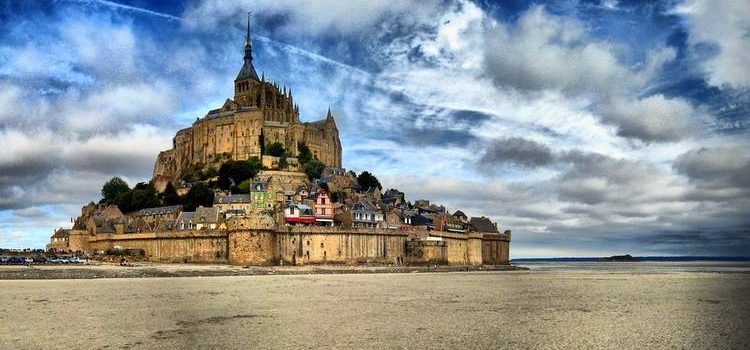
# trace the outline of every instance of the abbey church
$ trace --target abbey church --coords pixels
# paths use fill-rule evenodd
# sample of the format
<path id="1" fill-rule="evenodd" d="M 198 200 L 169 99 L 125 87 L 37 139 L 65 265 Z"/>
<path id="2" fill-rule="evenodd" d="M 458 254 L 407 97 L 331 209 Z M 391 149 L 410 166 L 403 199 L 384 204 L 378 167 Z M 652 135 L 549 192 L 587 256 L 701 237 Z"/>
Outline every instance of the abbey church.
<path id="1" fill-rule="evenodd" d="M 203 117 L 195 121 L 192 126 L 176 132 L 171 149 L 160 152 L 156 161 L 153 174 L 154 184 L 159 191 L 163 190 L 169 182 L 176 182 L 193 164 L 206 165 L 218 159 L 246 160 L 252 157 L 261 158 L 263 148 L 276 142 L 283 144 L 290 158 L 297 156 L 299 143 L 306 143 L 313 155 L 328 166 L 340 168 L 342 164 L 342 150 L 337 127 L 333 116 L 329 110 L 323 119 L 315 122 L 300 122 L 299 106 L 295 105 L 291 89 L 281 88 L 277 83 L 266 81 L 264 76 L 259 76 L 254 68 L 249 18 L 244 49 L 244 62 L 234 82 L 234 98 L 226 100 L 221 108 L 211 110 Z"/>

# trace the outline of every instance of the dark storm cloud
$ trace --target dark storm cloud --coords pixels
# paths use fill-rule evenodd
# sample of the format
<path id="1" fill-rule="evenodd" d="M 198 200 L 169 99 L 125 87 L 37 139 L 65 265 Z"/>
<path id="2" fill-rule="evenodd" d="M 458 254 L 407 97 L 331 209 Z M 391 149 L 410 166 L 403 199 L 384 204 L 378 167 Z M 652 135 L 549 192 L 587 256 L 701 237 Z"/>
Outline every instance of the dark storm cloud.
<path id="1" fill-rule="evenodd" d="M 690 150 L 677 158 L 674 163 L 675 170 L 687 176 L 692 181 L 700 185 L 712 188 L 725 188 L 732 187 L 750 190 L 750 155 L 746 153 L 741 149 L 729 147 L 710 148 L 702 147 L 702 148 Z"/>
<path id="2" fill-rule="evenodd" d="M 688 230 L 677 232 L 657 232 L 645 235 L 641 239 L 651 250 L 659 254 L 682 255 L 735 256 L 746 256 L 750 250 L 750 230 L 744 229 L 735 229 L 730 231 L 710 230 L 699 231 L 697 230 Z"/>
<path id="3" fill-rule="evenodd" d="M 461 110 L 450 112 L 451 117 L 458 122 L 465 123 L 470 123 L 473 125 L 480 125 L 484 122 L 492 119 L 492 116 L 485 113 L 475 111 Z"/>
<path id="4" fill-rule="evenodd" d="M 62 151 L 58 154 L 46 154 L 38 153 L 16 161 L 12 164 L 0 164 L 0 210 L 26 208 L 47 203 L 63 203 L 76 200 L 95 200 L 97 197 L 86 198 L 83 194 L 96 194 L 104 179 L 117 175 L 132 179 L 142 179 L 148 177 L 148 170 L 153 164 L 156 156 L 103 148 L 95 151 L 83 150 L 79 153 L 69 153 Z M 78 179 L 70 179 L 77 174 L 87 174 L 83 177 Z M 92 181 L 87 185 L 77 183 L 80 181 Z M 66 175 L 60 177 L 61 172 Z"/>
<path id="5" fill-rule="evenodd" d="M 419 146 L 453 146 L 464 147 L 476 140 L 470 131 L 433 128 L 406 127 L 396 131 L 389 135 L 384 135 L 384 138 L 404 145 Z"/>
<path id="6" fill-rule="evenodd" d="M 14 216 L 27 219 L 31 218 L 36 219 L 49 217 L 48 213 L 38 208 L 27 208 L 23 209 L 13 211 Z"/>
<path id="7" fill-rule="evenodd" d="M 494 140 L 485 150 L 479 161 L 480 167 L 490 167 L 506 165 L 512 165 L 531 168 L 548 165 L 554 161 L 554 155 L 552 151 L 548 146 L 529 140 L 517 137 Z"/>
<path id="8" fill-rule="evenodd" d="M 555 180 L 560 199 L 592 205 L 594 204 L 607 203 L 614 206 L 619 205 L 626 206 L 637 201 L 641 198 L 649 198 L 653 199 L 673 196 L 662 192 L 669 188 L 661 188 L 657 186 L 668 184 L 665 174 L 652 165 L 637 161 L 622 159 L 617 159 L 600 154 L 572 151 L 560 154 L 557 159 L 559 163 L 565 165 L 566 169 Z"/>

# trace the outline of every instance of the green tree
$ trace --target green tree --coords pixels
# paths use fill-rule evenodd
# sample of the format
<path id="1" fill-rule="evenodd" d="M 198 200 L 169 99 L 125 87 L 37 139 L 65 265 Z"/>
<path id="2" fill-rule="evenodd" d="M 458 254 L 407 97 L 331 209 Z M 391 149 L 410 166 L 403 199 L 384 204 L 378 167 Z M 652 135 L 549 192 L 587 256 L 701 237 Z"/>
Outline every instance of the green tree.
<path id="1" fill-rule="evenodd" d="M 304 143 L 299 143 L 298 146 L 298 159 L 299 163 L 303 166 L 312 160 L 313 158 L 312 154 L 308 146 Z"/>
<path id="2" fill-rule="evenodd" d="M 182 180 L 186 182 L 191 182 L 198 181 L 201 175 L 203 164 L 197 163 L 191 165 L 188 169 L 186 169 L 182 176 Z"/>
<path id="3" fill-rule="evenodd" d="M 275 157 L 280 157 L 284 155 L 285 153 L 284 145 L 279 142 L 275 142 L 270 145 L 269 146 L 267 150 L 268 154 Z"/>
<path id="4" fill-rule="evenodd" d="M 200 183 L 196 183 L 191 187 L 189 191 L 185 196 L 183 204 L 184 211 L 193 211 L 199 206 L 209 207 L 213 205 L 214 196 L 214 192 L 210 188 L 204 184 Z"/>
<path id="5" fill-rule="evenodd" d="M 321 183 L 320 183 L 319 187 L 325 191 L 329 193 L 330 193 L 330 189 L 328 184 L 327 182 L 323 182 Z"/>
<path id="6" fill-rule="evenodd" d="M 357 177 L 357 181 L 362 190 L 369 190 L 372 188 L 378 188 L 379 191 L 383 188 L 377 178 L 368 171 L 364 171 Z"/>
<path id="7" fill-rule="evenodd" d="M 223 190 L 228 190 L 232 188 L 233 183 L 235 187 L 244 181 L 255 177 L 260 169 L 260 163 L 257 157 L 253 157 L 248 160 L 242 161 L 229 161 L 223 164 L 222 165 L 219 170 L 219 178 L 217 184 L 217 186 Z"/>
<path id="8" fill-rule="evenodd" d="M 286 155 L 281 155 L 283 156 L 279 157 L 279 170 L 284 170 L 288 168 L 288 163 Z"/>
<path id="9" fill-rule="evenodd" d="M 117 195 L 113 201 L 112 205 L 113 204 L 117 205 L 120 210 L 124 213 L 128 213 L 132 211 L 131 205 L 133 196 L 133 190 L 128 190 Z"/>
<path id="10" fill-rule="evenodd" d="M 166 187 L 164 191 L 161 195 L 163 204 L 166 206 L 177 205 L 181 204 L 181 198 L 177 193 L 172 183 L 170 181 Z"/>
<path id="11" fill-rule="evenodd" d="M 131 211 L 141 210 L 140 209 L 157 207 L 161 205 L 161 202 L 159 201 L 157 192 L 151 183 L 133 190 L 130 206 Z"/>
<path id="12" fill-rule="evenodd" d="M 317 159 L 315 159 L 310 161 L 303 166 L 305 172 L 310 180 L 317 178 L 321 178 L 320 177 L 326 165 Z"/>
<path id="13" fill-rule="evenodd" d="M 157 207 L 161 205 L 157 192 L 151 183 L 139 183 L 132 189 L 118 194 L 113 201 L 124 214 L 146 208 Z"/>
<path id="14" fill-rule="evenodd" d="M 215 167 L 211 166 L 209 166 L 209 167 L 203 170 L 203 176 L 206 180 L 207 179 L 214 177 L 218 175 L 218 172 Z"/>
<path id="15" fill-rule="evenodd" d="M 242 182 L 238 185 L 236 187 L 237 189 L 235 193 L 244 194 L 250 193 L 250 188 L 252 184 L 252 179 L 249 179 Z"/>
<path id="16" fill-rule="evenodd" d="M 331 193 L 331 201 L 335 203 L 342 202 L 347 198 L 346 193 L 346 192 L 340 190 Z"/>
<path id="17" fill-rule="evenodd" d="M 113 177 L 104 184 L 101 190 L 101 194 L 105 203 L 113 203 L 117 196 L 130 190 L 129 186 L 125 181 L 118 177 Z"/>

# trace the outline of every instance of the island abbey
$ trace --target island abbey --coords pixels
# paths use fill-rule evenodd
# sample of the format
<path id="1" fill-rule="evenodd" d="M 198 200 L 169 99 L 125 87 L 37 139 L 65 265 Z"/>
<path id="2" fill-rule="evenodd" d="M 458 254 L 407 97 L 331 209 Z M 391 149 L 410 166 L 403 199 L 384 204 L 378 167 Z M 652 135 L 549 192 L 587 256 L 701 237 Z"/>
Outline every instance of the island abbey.
<path id="1" fill-rule="evenodd" d="M 207 165 L 218 159 L 246 160 L 255 157 L 261 158 L 264 147 L 277 142 L 282 144 L 291 157 L 297 156 L 299 144 L 305 143 L 313 155 L 328 166 L 341 168 L 342 164 L 342 149 L 336 124 L 330 109 L 322 120 L 311 122 L 300 122 L 299 106 L 295 105 L 291 89 L 281 88 L 275 83 L 266 81 L 264 74 L 259 77 L 253 64 L 253 57 L 249 18 L 248 18 L 246 39 L 244 45 L 244 62 L 234 82 L 234 99 L 227 99 L 221 107 L 210 111 L 203 117 L 195 121 L 192 126 L 176 132 L 171 149 L 163 151 L 158 155 L 153 172 L 154 185 L 161 192 L 169 182 L 175 183 L 194 164 Z"/>
<path id="2" fill-rule="evenodd" d="M 234 97 L 177 133 L 171 149 L 160 152 L 155 163 L 152 184 L 142 183 L 111 198 L 84 206 L 70 229 L 60 228 L 54 232 L 46 249 L 58 252 L 79 252 L 99 256 L 131 254 L 153 261 L 229 263 L 239 265 L 357 264 L 361 263 L 402 264 L 498 265 L 508 264 L 511 230 L 502 230 L 487 217 L 471 217 L 460 210 L 451 213 L 443 206 L 423 199 L 408 203 L 404 193 L 392 188 L 385 191 L 366 177 L 342 168 L 342 149 L 336 123 L 329 109 L 323 120 L 301 123 L 299 109 L 295 104 L 291 90 L 259 77 L 253 64 L 249 19 L 244 49 L 244 62 L 234 82 Z M 251 163 L 263 169 L 228 188 L 219 186 L 223 164 L 251 167 Z M 154 195 L 154 207 L 135 207 L 136 199 L 148 197 Z M 167 201 L 170 185 L 172 189 L 171 201 Z M 255 157 L 259 162 L 245 162 Z M 191 201 L 199 196 L 200 204 Z"/>

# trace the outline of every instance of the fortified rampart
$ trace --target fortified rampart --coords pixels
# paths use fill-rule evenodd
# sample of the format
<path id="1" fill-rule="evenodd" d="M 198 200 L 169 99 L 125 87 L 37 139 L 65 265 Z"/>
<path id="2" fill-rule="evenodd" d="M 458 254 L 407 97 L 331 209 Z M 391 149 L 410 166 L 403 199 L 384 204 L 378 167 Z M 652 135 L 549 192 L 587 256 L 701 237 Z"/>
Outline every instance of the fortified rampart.
<path id="1" fill-rule="evenodd" d="M 152 261 L 187 262 L 218 262 L 223 263 L 227 261 L 228 252 L 227 241 L 227 232 L 222 230 L 201 230 L 199 231 L 184 231 L 118 234 L 98 234 L 89 237 L 89 245 L 92 251 L 103 251 L 116 248 L 131 249 L 143 249 L 146 258 Z"/>
<path id="2" fill-rule="evenodd" d="M 209 230 L 122 234 L 100 234 L 89 236 L 88 247 L 93 251 L 102 251 L 115 248 L 144 250 L 146 259 L 154 261 L 230 263 L 236 265 L 254 265 L 291 264 L 296 265 L 329 263 L 348 264 L 374 263 L 389 264 L 438 264 L 461 265 L 507 264 L 510 236 L 505 234 L 473 233 L 464 234 L 434 231 L 411 230 L 407 231 L 375 228 L 301 227 L 284 226 L 278 229 L 236 226 L 227 230 Z"/>

